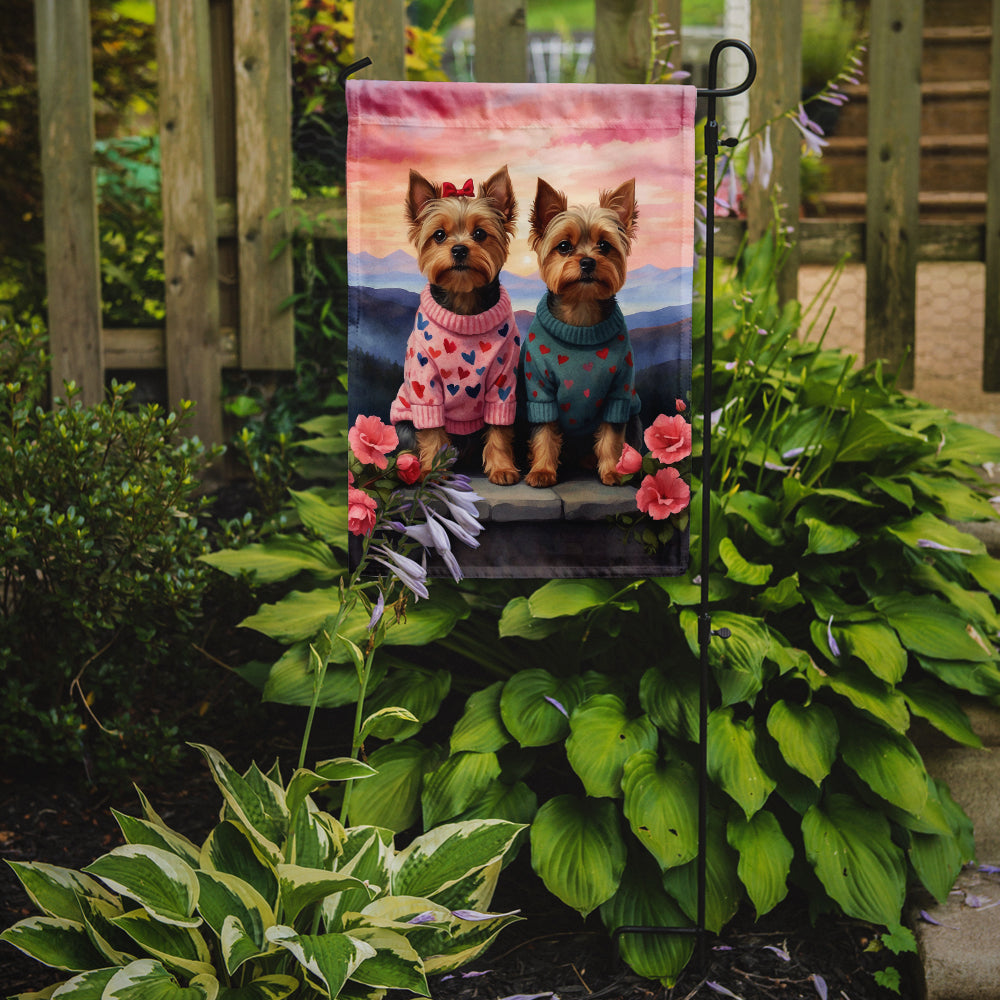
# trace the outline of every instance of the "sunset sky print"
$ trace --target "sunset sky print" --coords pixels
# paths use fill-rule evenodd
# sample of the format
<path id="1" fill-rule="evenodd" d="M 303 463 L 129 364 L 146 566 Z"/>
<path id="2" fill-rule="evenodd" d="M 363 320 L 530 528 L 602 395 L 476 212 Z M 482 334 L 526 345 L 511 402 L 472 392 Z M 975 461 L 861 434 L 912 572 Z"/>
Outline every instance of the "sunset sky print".
<path id="1" fill-rule="evenodd" d="M 693 118 L 696 93 L 693 87 L 663 86 L 550 84 L 546 85 L 433 84 L 350 80 L 346 88 L 351 121 L 348 155 L 348 248 L 351 253 L 365 252 L 381 259 L 399 250 L 416 254 L 408 239 L 402 207 L 411 166 L 437 185 L 447 180 L 459 187 L 471 176 L 477 186 L 501 166 L 508 165 L 518 203 L 517 233 L 505 269 L 525 277 L 537 272 L 537 259 L 528 247 L 528 218 L 539 176 L 566 194 L 571 205 L 595 201 L 599 193 L 634 177 L 639 210 L 638 231 L 629 262 L 630 270 L 649 264 L 664 270 L 692 265 L 694 137 Z"/>

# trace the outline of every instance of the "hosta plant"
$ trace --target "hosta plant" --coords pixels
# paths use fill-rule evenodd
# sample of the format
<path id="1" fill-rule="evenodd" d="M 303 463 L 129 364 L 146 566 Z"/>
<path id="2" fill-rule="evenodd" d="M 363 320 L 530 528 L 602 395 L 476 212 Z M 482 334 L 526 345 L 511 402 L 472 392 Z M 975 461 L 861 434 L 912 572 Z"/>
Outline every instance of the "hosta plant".
<path id="1" fill-rule="evenodd" d="M 10 863 L 40 913 L 6 929 L 0 938 L 64 974 L 62 983 L 34 996 L 86 1000 L 277 1000 L 287 997 L 382 998 L 391 988 L 429 997 L 427 975 L 453 969 L 476 957 L 517 914 L 488 912 L 501 865 L 522 827 L 500 820 L 446 824 L 397 850 L 391 831 L 373 826 L 345 827 L 315 804 L 312 794 L 330 782 L 366 780 L 374 771 L 353 758 L 339 758 L 296 770 L 286 785 L 275 767 L 266 773 L 254 765 L 241 775 L 215 750 L 201 746 L 224 802 L 219 822 L 200 845 L 168 827 L 141 794 L 142 818 L 115 813 L 126 841 L 80 871 L 39 863 Z"/>

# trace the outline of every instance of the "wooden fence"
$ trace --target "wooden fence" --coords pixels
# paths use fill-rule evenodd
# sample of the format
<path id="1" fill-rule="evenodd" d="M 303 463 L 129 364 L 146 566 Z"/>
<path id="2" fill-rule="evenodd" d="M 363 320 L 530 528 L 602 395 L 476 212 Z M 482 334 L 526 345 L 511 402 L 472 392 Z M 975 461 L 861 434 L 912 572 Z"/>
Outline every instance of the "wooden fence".
<path id="1" fill-rule="evenodd" d="M 293 366 L 293 317 L 282 305 L 292 291 L 291 255 L 286 246 L 292 224 L 289 41 L 289 0 L 157 0 L 157 17 L 166 286 L 165 329 L 106 330 L 101 325 L 87 0 L 36 0 L 53 386 L 75 379 L 86 402 L 100 399 L 108 369 L 166 369 L 169 402 L 190 398 L 198 403 L 196 432 L 205 441 L 222 441 L 221 369 L 279 371 Z M 1000 0 L 993 0 L 987 208 L 985 223 L 921 222 L 917 213 L 921 91 L 919 73 L 923 1 L 871 0 L 868 95 L 867 209 L 865 221 L 799 220 L 797 210 L 783 219 L 797 234 L 796 246 L 781 279 L 783 295 L 794 296 L 799 263 L 836 262 L 845 252 L 867 265 L 866 354 L 896 364 L 910 352 L 903 383 L 912 385 L 917 261 L 985 261 L 987 268 L 983 384 L 988 391 L 1000 390 L 1000 47 Z M 799 103 L 802 0 L 752 0 L 751 37 L 760 70 L 750 93 L 750 128 Z M 649 18 L 654 13 L 680 26 L 682 0 L 595 0 L 594 65 L 598 82 L 644 82 L 649 54 Z M 474 0 L 477 80 L 502 83 L 527 79 L 525 5 L 531 0 Z M 716 242 L 717 254 L 732 254 L 745 228 L 758 235 L 772 218 L 771 198 L 798 207 L 800 139 L 793 125 L 774 129 L 775 168 L 768 189 L 748 191 L 746 222 L 725 219 Z M 364 75 L 385 79 L 404 78 L 405 0 L 356 0 L 356 52 L 374 60 Z M 342 239 L 345 231 L 343 200 L 300 204 L 315 236 Z"/>

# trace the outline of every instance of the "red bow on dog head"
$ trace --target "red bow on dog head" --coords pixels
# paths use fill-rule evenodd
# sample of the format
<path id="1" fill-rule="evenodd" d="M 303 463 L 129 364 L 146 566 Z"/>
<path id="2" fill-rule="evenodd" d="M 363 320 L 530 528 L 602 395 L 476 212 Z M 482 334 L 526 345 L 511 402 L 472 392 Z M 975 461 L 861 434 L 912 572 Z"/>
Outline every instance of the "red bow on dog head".
<path id="1" fill-rule="evenodd" d="M 465 183 L 461 189 L 456 188 L 451 182 L 444 182 L 442 186 L 442 197 L 457 196 L 475 197 L 474 183 L 471 177 Z"/>

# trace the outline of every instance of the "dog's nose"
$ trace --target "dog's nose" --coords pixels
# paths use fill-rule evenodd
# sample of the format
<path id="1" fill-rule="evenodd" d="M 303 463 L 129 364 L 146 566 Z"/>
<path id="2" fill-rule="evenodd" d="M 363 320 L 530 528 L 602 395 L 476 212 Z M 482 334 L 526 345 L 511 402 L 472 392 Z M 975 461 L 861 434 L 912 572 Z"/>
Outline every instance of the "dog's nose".
<path id="1" fill-rule="evenodd" d="M 452 247 L 451 252 L 453 258 L 456 263 L 461 263 L 465 261 L 469 252 L 466 246 L 459 244 Z"/>
<path id="2" fill-rule="evenodd" d="M 583 273 L 587 275 L 592 274 L 596 267 L 596 260 L 590 256 L 580 259 L 580 268 Z"/>

